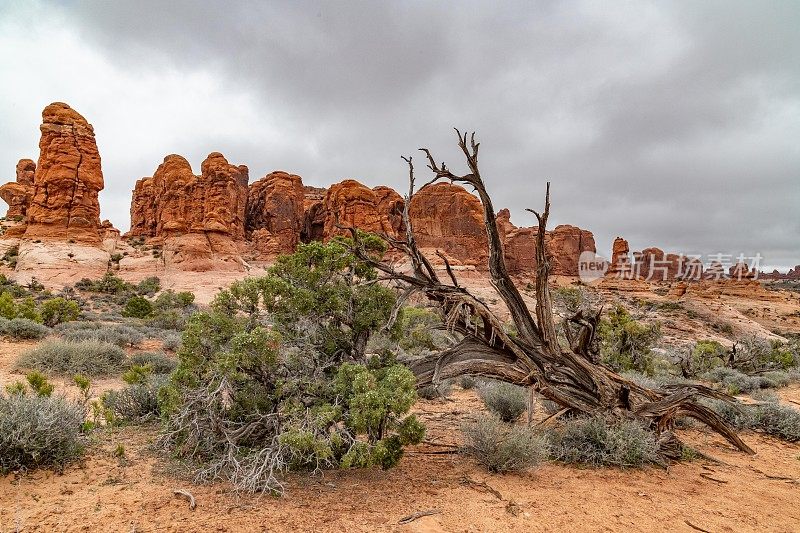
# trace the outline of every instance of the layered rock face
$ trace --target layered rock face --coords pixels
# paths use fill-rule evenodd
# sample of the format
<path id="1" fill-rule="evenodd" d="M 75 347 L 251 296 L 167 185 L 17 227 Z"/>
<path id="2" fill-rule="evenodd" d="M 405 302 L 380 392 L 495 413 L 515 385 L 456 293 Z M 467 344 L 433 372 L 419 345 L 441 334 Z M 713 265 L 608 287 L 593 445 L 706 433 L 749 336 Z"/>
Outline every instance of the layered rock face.
<path id="1" fill-rule="evenodd" d="M 249 178 L 247 167 L 229 164 L 222 154 L 213 151 L 202 163 L 200 176 L 195 176 L 188 161 L 181 156 L 173 154 L 167 156 L 151 177 L 140 179 L 134 187 L 131 211 L 131 228 L 128 235 L 155 238 L 173 237 L 193 233 L 216 233 L 236 239 L 243 239 L 245 232 L 245 212 L 247 203 Z"/>
<path id="2" fill-rule="evenodd" d="M 409 208 L 409 216 L 418 245 L 422 249 L 434 250 L 438 249 L 461 264 L 480 266 L 486 266 L 488 257 L 488 248 L 482 209 L 479 199 L 460 186 L 448 183 L 440 182 L 423 188 L 412 196 Z"/>
<path id="3" fill-rule="evenodd" d="M 27 159 L 21 159 L 16 166 L 16 178 L 14 182 L 10 182 L 0 186 L 0 197 L 10 206 L 5 217 L 11 219 L 23 219 L 26 215 L 29 206 L 33 196 L 36 164 L 33 160 Z"/>
<path id="4" fill-rule="evenodd" d="M 248 195 L 245 219 L 245 229 L 247 237 L 252 242 L 258 254 L 268 256 L 291 253 L 300 241 L 300 236 L 303 229 L 305 193 L 301 177 L 281 171 L 275 171 L 250 185 Z"/>
<path id="5" fill-rule="evenodd" d="M 100 242 L 100 227 L 98 194 L 104 186 L 100 157 L 95 140 L 94 130 L 85 118 L 64 103 L 54 103 L 44 108 L 40 142 L 40 157 L 34 173 L 32 198 L 26 211 L 27 225 L 24 237 L 32 239 L 60 239 L 95 244 Z"/>
<path id="6" fill-rule="evenodd" d="M 348 235 L 345 230 L 337 228 L 337 219 L 340 226 L 352 226 L 367 232 L 397 236 L 400 228 L 397 213 L 388 212 L 396 207 L 398 201 L 402 206 L 402 199 L 398 193 L 387 187 L 377 187 L 377 191 L 369 188 L 355 180 L 349 179 L 333 185 L 327 190 L 321 207 L 316 210 L 310 223 L 312 227 L 322 227 L 322 238 L 326 240 L 337 235 Z"/>
<path id="7" fill-rule="evenodd" d="M 596 246 L 592 232 L 570 225 L 559 225 L 549 232 L 545 240 L 547 252 L 551 263 L 551 273 L 555 275 L 570 276 L 578 276 L 579 260 L 581 253 L 589 251 L 596 252 Z"/>
<path id="8" fill-rule="evenodd" d="M 654 247 L 644 249 L 640 252 L 635 254 L 636 262 L 635 268 L 637 275 L 648 281 L 668 281 L 676 279 L 681 272 L 682 262 L 682 257 L 675 254 L 666 254 L 663 250 Z"/>
<path id="9" fill-rule="evenodd" d="M 596 247 L 593 235 L 590 231 L 569 225 L 560 225 L 545 234 L 545 246 L 550 265 L 550 274 L 561 276 L 578 276 L 580 254 L 587 251 L 596 252 Z M 535 242 L 538 232 L 538 227 L 523 227 L 519 228 L 510 222 L 510 213 L 508 209 L 503 209 L 497 214 L 496 223 L 503 243 L 506 266 L 510 273 L 517 274 L 534 272 L 536 268 L 535 249 Z"/>

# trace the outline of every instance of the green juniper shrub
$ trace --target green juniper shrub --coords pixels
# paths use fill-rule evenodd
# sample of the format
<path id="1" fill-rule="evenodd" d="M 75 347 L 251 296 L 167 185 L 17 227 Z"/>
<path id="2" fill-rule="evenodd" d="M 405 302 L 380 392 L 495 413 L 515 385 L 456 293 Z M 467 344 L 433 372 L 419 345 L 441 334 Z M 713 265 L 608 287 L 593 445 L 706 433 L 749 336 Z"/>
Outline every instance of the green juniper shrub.
<path id="1" fill-rule="evenodd" d="M 464 437 L 463 453 L 472 457 L 485 466 L 489 471 L 499 473 L 529 470 L 548 458 L 549 446 L 547 439 L 534 431 L 530 428 L 522 426 L 511 426 L 493 417 L 483 416 L 474 421 L 466 423 L 461 427 Z"/>
<path id="2" fill-rule="evenodd" d="M 709 371 L 715 368 L 725 366 L 729 356 L 728 350 L 720 343 L 714 340 L 701 340 L 696 342 L 694 346 L 689 353 L 688 358 L 682 362 L 682 366 L 684 373 L 692 376 L 696 376 Z"/>
<path id="3" fill-rule="evenodd" d="M 41 467 L 53 467 L 60 469 L 70 462 L 77 459 L 82 455 L 85 445 L 85 435 L 83 431 L 83 425 L 86 415 L 85 409 L 82 405 L 67 400 L 62 397 L 19 392 L 6 395 L 0 394 L 0 474 L 23 470 L 30 470 Z"/>
<path id="4" fill-rule="evenodd" d="M 40 309 L 42 319 L 44 324 L 50 327 L 53 327 L 61 323 L 73 321 L 77 320 L 80 315 L 80 307 L 76 301 L 72 300 L 68 300 L 61 297 L 46 300 L 41 304 Z"/>
<path id="5" fill-rule="evenodd" d="M 196 465 L 195 476 L 198 481 L 223 478 L 231 481 L 239 490 L 281 492 L 281 475 L 291 470 L 377 466 L 388 468 L 398 463 L 405 445 L 420 442 L 425 430 L 414 415 L 407 414 L 416 399 L 415 377 L 388 354 L 366 357 L 364 349 L 371 334 L 387 324 L 396 299 L 392 291 L 376 283 L 363 283 L 377 278 L 377 272 L 355 258 L 343 242 L 301 244 L 293 255 L 280 257 L 264 278 L 248 278 L 219 293 L 208 312 L 197 312 L 188 319 L 177 367 L 160 394 L 165 430 L 162 443 L 177 456 Z M 381 241 L 365 236 L 364 241 L 372 247 Z"/>
<path id="6" fill-rule="evenodd" d="M 161 288 L 160 279 L 154 276 L 152 277 L 148 277 L 139 282 L 136 286 L 136 293 L 142 296 L 152 296 L 156 294 Z"/>
<path id="7" fill-rule="evenodd" d="M 527 409 L 528 399 L 528 393 L 523 387 L 503 382 L 492 381 L 485 384 L 481 387 L 479 393 L 487 409 L 496 415 L 504 422 L 513 422 Z"/>
<path id="8" fill-rule="evenodd" d="M 413 307 L 404 307 L 399 318 L 402 332 L 400 339 L 400 347 L 410 352 L 415 353 L 421 350 L 434 350 L 438 348 L 434 334 L 434 328 L 441 327 L 441 320 L 437 314 L 425 308 Z"/>
<path id="9" fill-rule="evenodd" d="M 598 329 L 598 335 L 600 343 L 600 352 L 603 363 L 616 371 L 634 370 L 650 375 L 653 369 L 652 347 L 660 337 L 660 328 L 658 324 L 652 325 L 646 325 L 637 321 L 621 306 L 617 306 L 609 312 L 608 317 L 601 320 Z"/>
<path id="10" fill-rule="evenodd" d="M 565 420 L 561 426 L 551 431 L 548 435 L 552 457 L 558 461 L 598 466 L 638 467 L 650 463 L 660 463 L 657 436 L 652 432 L 645 428 L 638 421 L 626 420 L 611 424 L 601 417 L 578 417 Z"/>
<path id="11" fill-rule="evenodd" d="M 126 317 L 141 318 L 149 318 L 153 313 L 153 305 L 147 298 L 140 296 L 132 296 L 126 303 L 122 311 L 122 316 Z"/>
<path id="12" fill-rule="evenodd" d="M 91 376 L 109 375 L 119 370 L 125 358 L 125 352 L 118 346 L 97 340 L 74 341 L 54 340 L 45 341 L 22 354 L 16 362 L 16 369 L 33 369 L 50 374 L 69 376 L 80 374 Z"/>

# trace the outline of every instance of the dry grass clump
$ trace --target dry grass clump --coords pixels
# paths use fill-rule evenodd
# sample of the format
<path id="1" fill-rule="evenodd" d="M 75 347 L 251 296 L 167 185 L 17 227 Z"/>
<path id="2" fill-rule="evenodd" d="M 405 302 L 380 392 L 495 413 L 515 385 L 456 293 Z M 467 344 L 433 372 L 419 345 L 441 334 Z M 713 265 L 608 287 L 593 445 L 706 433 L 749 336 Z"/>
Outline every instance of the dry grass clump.
<path id="1" fill-rule="evenodd" d="M 42 324 L 26 318 L 17 318 L 9 319 L 0 317 L 0 335 L 6 335 L 12 338 L 30 340 L 43 338 L 51 332 L 50 328 Z"/>
<path id="2" fill-rule="evenodd" d="M 78 374 L 89 376 L 100 376 L 113 374 L 120 369 L 125 359 L 125 352 L 118 346 L 109 343 L 96 340 L 75 341 L 53 340 L 47 340 L 37 346 L 23 353 L 16 362 L 16 369 L 35 369 L 48 374 L 71 376 Z"/>
<path id="3" fill-rule="evenodd" d="M 473 422 L 464 424 L 462 428 L 465 442 L 463 452 L 473 457 L 490 470 L 498 473 L 527 470 L 536 466 L 547 458 L 549 449 L 547 439 L 527 427 L 506 424 L 493 417 L 484 416 Z"/>
<path id="4" fill-rule="evenodd" d="M 481 387 L 479 393 L 485 405 L 490 411 L 498 416 L 503 422 L 511 422 L 517 419 L 527 409 L 528 395 L 524 388 L 504 382 L 489 382 Z"/>
<path id="5" fill-rule="evenodd" d="M 60 468 L 79 457 L 83 453 L 85 436 L 82 429 L 86 414 L 84 406 L 67 400 L 62 397 L 39 396 L 22 392 L 16 392 L 6 396 L 0 392 L 0 473 L 32 469 L 43 466 L 52 466 Z"/>
<path id="6" fill-rule="evenodd" d="M 640 467 L 646 463 L 659 463 L 657 436 L 635 421 L 623 421 L 612 425 L 601 417 L 580 417 L 567 420 L 558 428 L 548 433 L 552 458 L 558 461 L 599 466 Z"/>

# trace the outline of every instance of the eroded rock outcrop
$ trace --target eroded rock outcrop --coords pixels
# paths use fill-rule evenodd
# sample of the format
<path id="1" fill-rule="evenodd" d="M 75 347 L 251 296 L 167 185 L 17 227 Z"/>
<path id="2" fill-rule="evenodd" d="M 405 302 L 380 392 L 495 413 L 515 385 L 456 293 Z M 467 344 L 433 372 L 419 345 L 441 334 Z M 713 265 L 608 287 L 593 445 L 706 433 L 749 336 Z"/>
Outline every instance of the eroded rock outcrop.
<path id="1" fill-rule="evenodd" d="M 261 256 L 273 256 L 292 252 L 300 241 L 301 233 L 303 229 L 305 211 L 304 207 L 305 191 L 300 176 L 277 170 L 250 185 L 248 196 L 245 220 L 246 237 L 252 242 L 256 252 Z"/>
<path id="2" fill-rule="evenodd" d="M 488 251 L 487 239 L 483 219 L 483 210 L 478 198 L 460 186 L 444 182 L 440 182 L 423 188 L 412 197 L 409 209 L 409 216 L 418 245 L 433 258 L 432 252 L 437 249 L 458 262 L 466 265 L 483 266 L 487 265 Z"/>
<path id="3" fill-rule="evenodd" d="M 609 269 L 607 275 L 625 279 L 633 277 L 633 263 L 630 254 L 630 249 L 627 240 L 620 237 L 616 237 L 613 243 Z"/>
<path id="4" fill-rule="evenodd" d="M 26 212 L 27 226 L 24 236 L 30 239 L 49 239 L 72 240 L 89 244 L 97 244 L 101 241 L 98 194 L 104 187 L 100 156 L 97 147 L 93 128 L 84 117 L 64 103 L 53 103 L 46 107 L 42 114 L 39 161 L 35 169 L 33 184 L 33 195 Z"/>
<path id="5" fill-rule="evenodd" d="M 647 281 L 668 281 L 675 280 L 681 272 L 683 257 L 676 254 L 669 254 L 658 248 L 654 247 L 649 247 L 635 254 L 636 262 L 635 267 L 637 275 Z"/>
<path id="6" fill-rule="evenodd" d="M 581 253 L 588 251 L 597 252 L 592 232 L 570 225 L 560 225 L 545 234 L 545 245 L 550 263 L 550 275 L 565 276 L 578 276 L 579 261 Z M 508 209 L 503 209 L 497 214 L 496 223 L 503 243 L 506 265 L 510 273 L 515 274 L 530 273 L 535 272 L 536 267 L 535 250 L 535 240 L 538 233 L 538 227 L 516 227 L 510 220 L 510 213 Z"/>
<path id="7" fill-rule="evenodd" d="M 5 217 L 9 219 L 24 219 L 33 196 L 34 186 L 34 179 L 36 167 L 36 163 L 30 159 L 21 159 L 16 166 L 16 180 L 0 186 L 0 197 L 10 206 Z"/>
<path id="8" fill-rule="evenodd" d="M 212 232 L 228 236 L 234 239 L 243 239 L 245 231 L 245 212 L 247 203 L 249 178 L 247 167 L 232 165 L 218 152 L 213 152 L 202 162 L 200 176 L 195 175 L 189 163 L 184 157 L 173 154 L 167 156 L 152 176 L 138 180 L 134 188 L 131 210 L 131 227 L 128 235 L 152 238 L 163 238 L 195 233 Z"/>

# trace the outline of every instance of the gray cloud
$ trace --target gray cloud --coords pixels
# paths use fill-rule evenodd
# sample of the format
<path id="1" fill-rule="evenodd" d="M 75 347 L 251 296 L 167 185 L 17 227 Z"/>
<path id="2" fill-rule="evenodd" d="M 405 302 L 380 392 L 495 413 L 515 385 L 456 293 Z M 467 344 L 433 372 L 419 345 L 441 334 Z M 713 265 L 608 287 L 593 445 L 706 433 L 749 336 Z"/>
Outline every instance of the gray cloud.
<path id="1" fill-rule="evenodd" d="M 670 250 L 701 253 L 761 253 L 769 265 L 790 266 L 800 262 L 800 154 L 796 139 L 800 138 L 800 10 L 795 2 L 615 3 L 508 2 L 498 6 L 483 2 L 186 2 L 166 2 L 45 4 L 34 11 L 19 3 L 0 11 L 0 25 L 58 26 L 77 52 L 94 58 L 87 64 L 75 62 L 75 70 L 88 76 L 49 78 L 42 73 L 55 61 L 71 63 L 71 57 L 46 56 L 30 71 L 11 65 L 3 77 L 27 84 L 48 83 L 44 96 L 59 93 L 95 124 L 107 174 L 103 210 L 119 226 L 126 227 L 129 192 L 136 178 L 150 174 L 167 152 L 184 153 L 197 168 L 206 153 L 219 149 L 235 162 L 248 164 L 255 179 L 276 168 L 297 171 L 308 184 L 325 185 L 347 177 L 405 189 L 405 170 L 399 158 L 424 144 L 457 169 L 460 165 L 451 127 L 476 129 L 482 142 L 483 172 L 497 205 L 510 207 L 516 224 L 532 224 L 522 208 L 540 205 L 545 180 L 553 181 L 554 222 L 580 225 L 594 231 L 602 253 L 617 234 L 629 239 L 634 250 L 656 245 Z M 16 105 L 0 105 L 9 129 L 37 131 L 29 109 L 45 106 L 35 91 Z M 0 132 L 2 168 L 13 169 L 23 138 Z M 25 32 L 29 40 L 18 53 L 54 48 L 52 31 Z M 109 81 L 91 89 L 93 98 L 81 103 L 95 63 L 103 65 Z"/>

